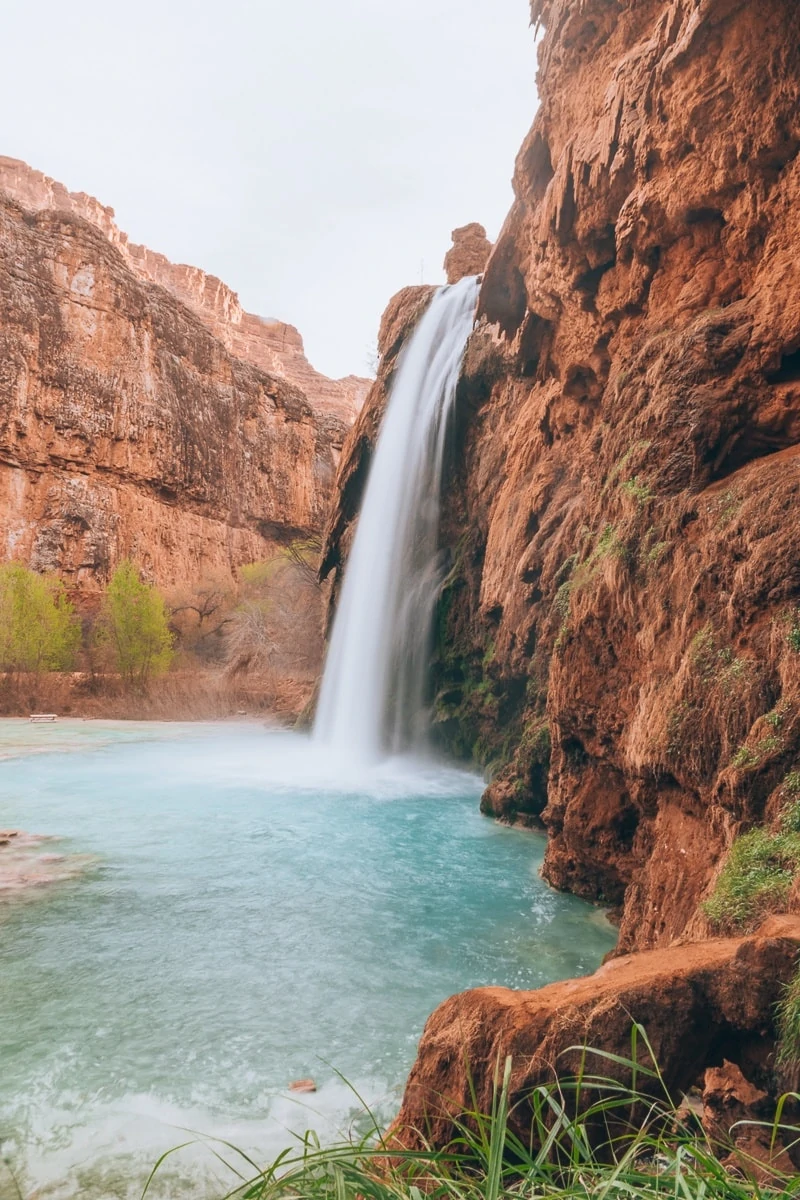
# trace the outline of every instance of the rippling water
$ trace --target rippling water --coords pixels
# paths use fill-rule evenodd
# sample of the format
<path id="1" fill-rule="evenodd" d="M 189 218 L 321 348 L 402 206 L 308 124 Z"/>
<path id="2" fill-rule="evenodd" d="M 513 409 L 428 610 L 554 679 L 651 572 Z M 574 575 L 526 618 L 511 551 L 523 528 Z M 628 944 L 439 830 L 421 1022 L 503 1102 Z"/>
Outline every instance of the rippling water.
<path id="1" fill-rule="evenodd" d="M 553 894 L 538 877 L 544 843 L 535 836 L 498 827 L 478 814 L 479 779 L 435 764 L 395 761 L 361 772 L 316 750 L 307 739 L 254 726 L 62 725 L 37 729 L 0 721 L 0 756 L 12 743 L 19 756 L 0 762 L 0 825 L 60 836 L 59 853 L 91 856 L 83 876 L 0 902 L 0 1138 L 27 1195 L 97 1198 L 139 1196 L 147 1170 L 162 1150 L 186 1140 L 184 1128 L 230 1139 L 265 1159 L 307 1126 L 329 1138 L 346 1127 L 359 1105 L 337 1071 L 386 1117 L 394 1108 L 426 1017 L 445 996 L 473 985 L 498 984 L 528 988 L 595 968 L 614 938 L 601 915 L 571 897 Z M 162 1196 L 219 1195 L 224 1172 L 199 1148 L 176 1158 L 162 1183 Z M 292 1098 L 286 1085 L 304 1075 L 317 1080 L 318 1094 Z M 0 1163 L 0 1198 L 17 1195 Z"/>

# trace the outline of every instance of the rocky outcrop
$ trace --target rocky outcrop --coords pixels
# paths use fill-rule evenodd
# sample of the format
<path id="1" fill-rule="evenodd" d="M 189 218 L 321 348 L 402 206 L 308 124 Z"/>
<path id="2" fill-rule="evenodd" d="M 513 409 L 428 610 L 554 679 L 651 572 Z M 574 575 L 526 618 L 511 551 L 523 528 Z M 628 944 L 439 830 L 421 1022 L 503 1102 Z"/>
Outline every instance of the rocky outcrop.
<path id="1" fill-rule="evenodd" d="M 637 1089 L 664 1104 L 667 1092 L 676 1104 L 694 1088 L 703 1091 L 702 1119 L 717 1143 L 725 1143 L 738 1120 L 771 1121 L 781 1089 L 774 1072 L 775 1004 L 794 971 L 800 944 L 800 918 L 772 918 L 753 937 L 709 942 L 615 959 L 590 977 L 553 984 L 531 993 L 501 988 L 478 989 L 452 997 L 435 1011 L 427 1023 L 392 1136 L 407 1147 L 447 1147 L 456 1134 L 455 1123 L 467 1114 L 492 1112 L 493 1085 L 507 1058 L 512 1057 L 509 1128 L 525 1145 L 529 1145 L 534 1089 L 582 1075 L 618 1081 L 630 1089 L 632 1057 L 648 1069 L 657 1063 L 662 1078 L 638 1076 Z M 733 1129 L 742 1151 L 778 1170 L 796 1171 L 781 1148 L 770 1147 L 769 1130 Z M 648 1039 L 631 1040 L 634 1021 L 644 1028 Z M 595 1102 L 599 1095 L 587 1091 L 577 1097 L 584 1105 Z M 584 1046 L 603 1055 L 584 1054 Z"/>
<path id="2" fill-rule="evenodd" d="M 472 223 L 456 229 L 452 233 L 453 245 L 445 256 L 444 265 L 448 284 L 453 284 L 468 276 L 479 275 L 484 271 L 492 250 L 492 243 L 487 239 L 485 227 L 477 223 Z"/>
<path id="3" fill-rule="evenodd" d="M 540 110 L 516 163 L 514 204 L 485 270 L 476 331 L 468 348 L 459 402 L 458 446 L 446 492 L 443 537 L 452 557 L 437 624 L 436 731 L 444 747 L 485 764 L 492 779 L 482 807 L 503 820 L 537 824 L 550 834 L 544 874 L 551 883 L 618 909 L 622 950 L 659 946 L 708 933 L 701 906 L 736 835 L 757 823 L 778 823 L 800 756 L 800 527 L 794 517 L 800 492 L 800 289 L 800 60 L 794 0 L 637 0 L 534 0 L 532 17 L 544 24 L 539 76 Z"/>
<path id="4" fill-rule="evenodd" d="M 334 385 L 330 396 L 304 359 L 299 335 L 289 327 L 261 322 L 242 313 L 235 296 L 218 281 L 129 244 L 113 223 L 113 213 L 85 195 L 75 195 L 10 159 L 0 162 L 0 268 L 0 558 L 20 558 L 40 571 L 58 571 L 75 595 L 90 599 L 103 586 L 114 563 L 131 554 L 151 578 L 166 588 L 229 574 L 237 565 L 269 557 L 276 545 L 323 528 L 340 448 L 358 400 L 359 384 Z"/>

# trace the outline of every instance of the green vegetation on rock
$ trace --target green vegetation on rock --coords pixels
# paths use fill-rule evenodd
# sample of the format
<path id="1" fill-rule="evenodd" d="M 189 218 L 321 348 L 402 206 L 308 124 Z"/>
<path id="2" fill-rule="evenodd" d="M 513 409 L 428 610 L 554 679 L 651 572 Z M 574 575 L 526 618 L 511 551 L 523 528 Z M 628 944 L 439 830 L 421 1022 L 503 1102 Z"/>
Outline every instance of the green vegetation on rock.
<path id="1" fill-rule="evenodd" d="M 796 874 L 800 871 L 800 834 L 792 833 L 773 834 L 763 828 L 757 828 L 741 836 L 735 841 L 717 882 L 714 892 L 703 908 L 710 923 L 717 931 L 726 933 L 754 929 L 766 915 L 784 907 Z"/>
<path id="2" fill-rule="evenodd" d="M 776 1064 L 787 1085 L 796 1091 L 800 1085 L 800 966 L 793 979 L 786 987 L 778 1007 L 777 1018 L 778 1038 L 776 1054 Z"/>

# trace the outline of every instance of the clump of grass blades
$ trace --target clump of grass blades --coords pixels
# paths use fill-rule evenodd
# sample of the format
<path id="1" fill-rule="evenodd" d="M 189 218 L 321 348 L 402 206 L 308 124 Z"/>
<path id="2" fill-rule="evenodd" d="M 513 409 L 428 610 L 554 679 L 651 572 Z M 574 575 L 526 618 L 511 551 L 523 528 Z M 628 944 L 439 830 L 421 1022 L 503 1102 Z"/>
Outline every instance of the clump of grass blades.
<path id="1" fill-rule="evenodd" d="M 778 1006 L 777 1017 L 778 1039 L 776 1055 L 776 1066 L 792 1088 L 797 1088 L 800 1084 L 800 966 L 792 979 L 785 989 Z"/>
<path id="2" fill-rule="evenodd" d="M 704 906 L 706 915 L 712 925 L 719 931 L 730 932 L 752 928 L 769 912 L 778 911 L 785 903 L 795 875 L 800 867 L 800 835 L 793 833 L 772 834 L 766 829 L 760 828 L 751 831 L 736 840 L 718 880 L 713 894 Z"/>
<path id="3" fill-rule="evenodd" d="M 515 1122 L 516 1109 L 510 1104 L 512 1060 L 506 1059 L 501 1079 L 496 1074 L 490 1111 L 484 1114 L 476 1105 L 453 1124 L 454 1135 L 446 1149 L 407 1150 L 384 1140 L 376 1123 L 370 1137 L 323 1147 L 311 1133 L 265 1168 L 246 1178 L 237 1170 L 241 1181 L 220 1200 L 579 1200 L 619 1200 L 623 1197 L 644 1200 L 763 1200 L 779 1196 L 800 1196 L 800 1176 L 777 1176 L 768 1187 L 749 1177 L 749 1161 L 738 1151 L 739 1171 L 730 1173 L 719 1161 L 734 1145 L 711 1145 L 698 1118 L 688 1109 L 678 1109 L 670 1097 L 657 1067 L 642 1066 L 637 1045 L 641 1038 L 653 1060 L 644 1029 L 634 1025 L 631 1059 L 583 1048 L 583 1062 L 579 1075 L 537 1087 L 523 1099 L 523 1119 Z M 800 1145 L 800 1129 L 781 1124 L 782 1101 L 770 1136 L 791 1150 Z M 588 1072 L 585 1065 L 592 1054 L 623 1073 L 629 1082 Z M 515 1130 L 529 1127 L 530 1135 L 523 1141 Z M 145 1197 L 161 1164 L 161 1159 L 147 1183 Z M 255 1167 L 250 1159 L 236 1151 L 246 1166 Z M 234 1148 L 218 1142 L 228 1153 Z"/>

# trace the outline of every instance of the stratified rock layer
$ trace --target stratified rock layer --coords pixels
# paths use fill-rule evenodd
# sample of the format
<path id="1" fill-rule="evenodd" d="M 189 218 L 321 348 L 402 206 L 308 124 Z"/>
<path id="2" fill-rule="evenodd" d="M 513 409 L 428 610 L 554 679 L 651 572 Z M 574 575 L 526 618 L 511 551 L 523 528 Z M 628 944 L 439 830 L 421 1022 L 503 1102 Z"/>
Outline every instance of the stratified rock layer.
<path id="1" fill-rule="evenodd" d="M 457 451 L 446 495 L 444 539 L 453 556 L 438 621 L 436 730 L 445 747 L 488 764 L 494 778 L 482 805 L 488 814 L 542 825 L 550 835 L 544 873 L 553 884 L 619 908 L 622 950 L 658 946 L 708 931 L 700 907 L 736 834 L 756 823 L 776 821 L 789 796 L 784 780 L 800 759 L 800 456 L 800 47 L 795 0 L 636 0 L 535 0 L 532 15 L 546 26 L 540 49 L 540 112 L 516 162 L 514 205 L 487 266 L 461 393 Z"/>
<path id="2" fill-rule="evenodd" d="M 330 381 L 331 397 L 303 358 L 301 341 L 291 327 L 265 324 L 240 312 L 236 297 L 218 281 L 129 244 L 113 223 L 111 212 L 87 196 L 76 196 L 13 160 L 0 160 L 0 558 L 21 559 L 39 571 L 58 571 L 75 594 L 90 597 L 102 588 L 115 562 L 129 554 L 161 586 L 190 585 L 270 555 L 276 544 L 323 528 L 341 445 L 355 409 L 346 389 Z"/>
<path id="3" fill-rule="evenodd" d="M 116 224 L 114 210 L 85 193 L 71 193 L 63 185 L 17 159 L 0 156 L 0 189 L 30 212 L 55 211 L 70 213 L 87 221 L 99 229 L 118 250 L 129 267 L 140 279 L 161 285 L 195 313 L 231 354 L 269 373 L 281 376 L 302 390 L 313 410 L 323 418 L 337 417 L 349 425 L 360 410 L 370 386 L 370 380 L 352 376 L 335 381 L 314 370 L 305 357 L 302 337 L 295 327 L 284 322 L 260 317 L 244 311 L 235 292 L 219 279 L 196 267 L 173 263 L 163 255 L 135 243 Z"/>

